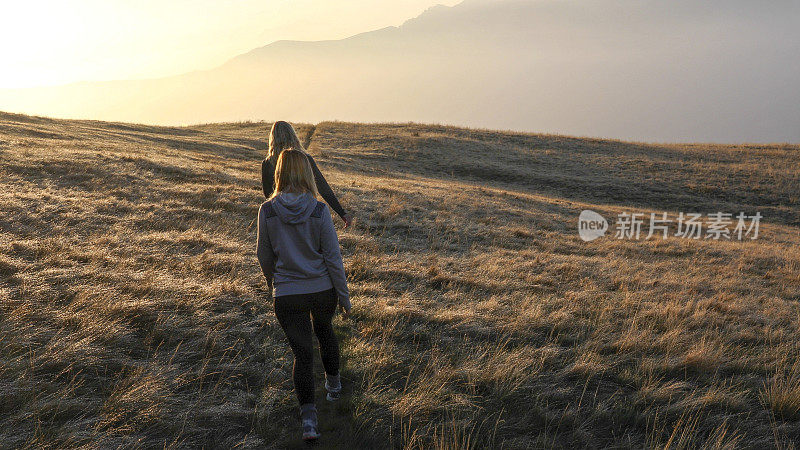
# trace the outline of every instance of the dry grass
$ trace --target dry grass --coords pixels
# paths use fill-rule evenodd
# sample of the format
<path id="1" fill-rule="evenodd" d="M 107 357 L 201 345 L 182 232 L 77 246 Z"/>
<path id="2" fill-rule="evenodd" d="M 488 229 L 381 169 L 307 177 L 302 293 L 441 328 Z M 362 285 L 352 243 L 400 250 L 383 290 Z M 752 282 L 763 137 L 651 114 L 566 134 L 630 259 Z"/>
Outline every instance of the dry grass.
<path id="1" fill-rule="evenodd" d="M 344 204 L 356 212 L 358 225 L 339 232 L 354 299 L 353 321 L 336 323 L 344 355 L 345 400 L 335 405 L 321 403 L 324 446 L 354 448 L 602 448 L 788 448 L 799 439 L 797 370 L 800 365 L 800 149 L 795 146 L 663 146 L 410 124 L 383 125 L 326 123 L 299 128 Z M 3 113 L 0 126 L 0 447 L 299 447 L 291 378 L 291 356 L 264 292 L 254 257 L 254 220 L 260 202 L 259 165 L 270 123 L 248 123 L 169 128 L 84 121 L 61 121 Z M 587 207 L 610 218 L 622 211 L 763 212 L 762 238 L 753 242 L 579 240 L 575 226 L 579 212 Z"/>
<path id="2" fill-rule="evenodd" d="M 761 394 L 762 403 L 781 419 L 795 421 L 800 419 L 800 374 L 798 370 L 798 363 L 796 362 L 788 374 L 777 373 L 771 378 L 764 382 L 764 386 Z"/>

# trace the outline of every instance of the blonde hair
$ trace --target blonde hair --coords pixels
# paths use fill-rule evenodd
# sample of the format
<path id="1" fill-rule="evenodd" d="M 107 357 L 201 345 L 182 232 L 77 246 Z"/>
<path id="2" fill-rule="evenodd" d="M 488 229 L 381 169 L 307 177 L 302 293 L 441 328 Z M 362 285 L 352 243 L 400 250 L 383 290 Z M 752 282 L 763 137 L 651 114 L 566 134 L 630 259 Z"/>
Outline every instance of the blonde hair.
<path id="1" fill-rule="evenodd" d="M 274 186 L 274 191 L 270 197 L 272 199 L 282 192 L 301 193 L 310 193 L 316 198 L 318 193 L 311 165 L 305 153 L 292 148 L 282 150 L 278 157 L 274 177 L 275 181 Z"/>
<path id="2" fill-rule="evenodd" d="M 278 121 L 273 124 L 269 136 L 267 158 L 275 167 L 279 156 L 285 149 L 292 149 L 304 153 L 305 151 L 293 127 L 290 123 L 283 121 Z"/>

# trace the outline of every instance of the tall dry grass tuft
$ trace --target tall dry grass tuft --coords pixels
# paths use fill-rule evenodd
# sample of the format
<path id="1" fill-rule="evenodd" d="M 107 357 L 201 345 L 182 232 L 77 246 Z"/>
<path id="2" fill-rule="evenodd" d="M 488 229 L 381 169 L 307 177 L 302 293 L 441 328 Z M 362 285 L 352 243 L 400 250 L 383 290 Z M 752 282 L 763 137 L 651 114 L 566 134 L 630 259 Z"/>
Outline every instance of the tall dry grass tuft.
<path id="1" fill-rule="evenodd" d="M 655 433 L 648 444 L 648 448 L 662 450 L 683 450 L 696 449 L 719 450 L 730 450 L 739 448 L 741 437 L 738 433 L 731 432 L 726 421 L 709 432 L 704 432 L 702 428 L 703 416 L 702 412 L 684 412 L 667 430 L 672 429 L 663 439 L 664 433 Z M 654 424 L 654 429 L 660 425 Z"/>
<path id="2" fill-rule="evenodd" d="M 503 444 L 498 444 L 496 440 L 496 434 L 501 421 L 502 411 L 491 424 L 489 420 L 491 416 L 485 418 L 480 423 L 451 416 L 436 424 L 424 434 L 420 432 L 421 428 L 412 426 L 413 418 L 407 421 L 401 420 L 400 428 L 402 431 L 400 443 L 391 442 L 389 446 L 410 450 L 434 449 L 439 450 L 468 450 L 490 448 L 503 448 Z"/>
<path id="3" fill-rule="evenodd" d="M 795 420 L 800 419 L 800 372 L 798 363 L 795 364 L 788 373 L 775 373 L 772 377 L 765 381 L 759 397 L 763 405 L 779 418 L 785 420 Z"/>

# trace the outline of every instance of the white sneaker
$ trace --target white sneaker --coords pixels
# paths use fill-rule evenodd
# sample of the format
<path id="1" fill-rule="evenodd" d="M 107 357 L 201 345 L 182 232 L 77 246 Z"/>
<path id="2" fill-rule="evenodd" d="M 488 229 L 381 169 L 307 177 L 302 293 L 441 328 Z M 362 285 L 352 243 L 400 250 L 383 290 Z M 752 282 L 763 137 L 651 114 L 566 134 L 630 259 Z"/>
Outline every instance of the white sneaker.
<path id="1" fill-rule="evenodd" d="M 302 439 L 305 441 L 312 441 L 317 439 L 321 436 L 317 428 L 317 421 L 312 419 L 304 419 L 302 422 L 302 426 L 303 432 Z"/>
<path id="2" fill-rule="evenodd" d="M 305 441 L 313 441 L 319 438 L 320 434 L 318 430 L 318 424 L 316 406 L 312 403 L 309 404 L 301 405 L 301 411 L 300 416 L 302 427 L 302 439 Z"/>
<path id="3" fill-rule="evenodd" d="M 326 377 L 325 388 L 327 392 L 326 399 L 331 402 L 339 400 L 340 398 L 342 386 L 341 385 L 341 381 L 339 381 L 338 386 L 333 386 L 328 379 L 327 374 Z"/>

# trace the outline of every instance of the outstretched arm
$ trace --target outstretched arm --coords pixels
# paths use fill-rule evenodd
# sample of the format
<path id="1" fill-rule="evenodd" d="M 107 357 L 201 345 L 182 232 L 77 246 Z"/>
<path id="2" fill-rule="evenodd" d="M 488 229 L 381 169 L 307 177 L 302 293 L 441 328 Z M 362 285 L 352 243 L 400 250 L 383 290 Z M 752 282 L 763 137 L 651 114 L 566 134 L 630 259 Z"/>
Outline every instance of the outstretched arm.
<path id="1" fill-rule="evenodd" d="M 318 168 L 313 158 L 309 155 L 309 161 L 311 164 L 317 188 L 320 194 L 327 204 L 345 221 L 345 212 L 331 188 Z"/>

